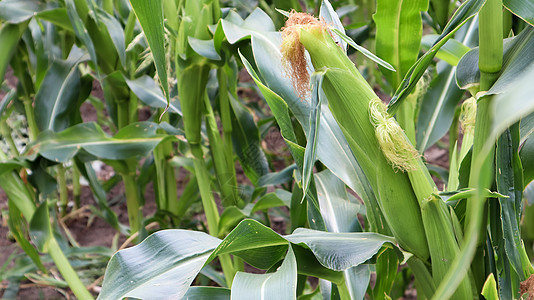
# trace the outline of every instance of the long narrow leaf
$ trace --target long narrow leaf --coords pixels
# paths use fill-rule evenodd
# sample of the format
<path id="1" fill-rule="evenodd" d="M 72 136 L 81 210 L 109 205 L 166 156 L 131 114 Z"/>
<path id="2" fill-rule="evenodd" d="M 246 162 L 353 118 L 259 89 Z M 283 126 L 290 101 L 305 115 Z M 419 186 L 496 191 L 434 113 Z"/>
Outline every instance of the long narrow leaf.
<path id="1" fill-rule="evenodd" d="M 163 21 L 163 2 L 160 0 L 153 0 L 149 1 L 143 0 L 130 0 L 133 9 L 142 27 L 154 58 L 156 69 L 168 103 L 169 103 L 169 89 L 168 84 L 166 62 L 164 44 L 165 46 L 165 37 Z"/>
<path id="2" fill-rule="evenodd" d="M 470 19 L 476 15 L 485 3 L 485 0 L 468 0 L 461 5 L 454 14 L 438 39 L 429 51 L 419 58 L 415 64 L 410 68 L 402 82 L 396 91 L 388 106 L 388 113 L 395 113 L 403 99 L 407 97 L 415 87 L 417 83 L 426 70 L 429 65 L 436 54 L 439 48 L 445 44 L 448 39 L 452 37 L 454 33 Z"/>
<path id="3" fill-rule="evenodd" d="M 376 12 L 373 17 L 377 27 L 376 32 L 376 51 L 378 56 L 393 64 L 397 72 L 392 72 L 382 69 L 383 73 L 393 88 L 396 88 L 410 68 L 417 59 L 419 50 L 422 33 L 422 23 L 421 12 L 428 9 L 428 0 L 407 0 L 403 1 L 389 0 L 377 1 Z"/>

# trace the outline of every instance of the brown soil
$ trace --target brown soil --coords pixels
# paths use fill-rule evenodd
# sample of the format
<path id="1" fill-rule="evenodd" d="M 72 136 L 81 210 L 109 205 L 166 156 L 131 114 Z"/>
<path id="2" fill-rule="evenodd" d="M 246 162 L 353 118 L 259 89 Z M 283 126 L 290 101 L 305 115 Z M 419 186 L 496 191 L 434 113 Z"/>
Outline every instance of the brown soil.
<path id="1" fill-rule="evenodd" d="M 528 279 L 520 283 L 520 294 L 522 295 L 526 293 L 528 293 L 527 300 L 534 300 L 534 275 L 531 275 Z"/>

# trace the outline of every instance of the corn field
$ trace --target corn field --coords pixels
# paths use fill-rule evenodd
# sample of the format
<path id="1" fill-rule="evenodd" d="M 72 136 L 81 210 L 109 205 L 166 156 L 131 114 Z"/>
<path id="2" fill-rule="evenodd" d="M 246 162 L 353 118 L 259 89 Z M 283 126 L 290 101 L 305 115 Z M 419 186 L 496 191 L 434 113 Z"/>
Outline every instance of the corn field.
<path id="1" fill-rule="evenodd" d="M 426 299 L 534 299 L 534 17 L 534 1 L 528 0 L 122 0 L 0 0 L 0 291 L 1 299 Z"/>

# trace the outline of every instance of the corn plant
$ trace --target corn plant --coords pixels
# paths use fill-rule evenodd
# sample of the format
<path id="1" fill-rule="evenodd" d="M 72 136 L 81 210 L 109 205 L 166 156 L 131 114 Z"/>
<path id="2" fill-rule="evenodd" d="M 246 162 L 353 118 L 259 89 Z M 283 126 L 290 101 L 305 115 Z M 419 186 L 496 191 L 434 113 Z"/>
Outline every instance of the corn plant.
<path id="1" fill-rule="evenodd" d="M 411 288 L 421 299 L 515 299 L 532 295 L 532 254 L 533 146 L 531 135 L 534 127 L 533 75 L 534 19 L 530 3 L 519 0 L 470 0 L 460 3 L 435 0 L 389 1 L 318 1 L 114 0 L 19 1 L 0 0 L 1 77 L 10 66 L 19 84 L 7 93 L 0 108 L 0 131 L 9 151 L 1 153 L 0 185 L 8 197 L 8 224 L 12 235 L 31 261 L 19 259 L 15 268 L 0 276 L 13 282 L 32 276 L 49 279 L 45 263 L 54 262 L 65 281 L 78 299 L 92 299 L 84 273 L 96 261 L 109 260 L 98 298 L 289 299 L 375 299 L 398 298 Z M 79 208 L 80 180 L 86 178 L 96 201 L 91 211 L 138 245 L 121 251 L 78 248 L 76 241 L 59 229 L 69 210 L 68 191 L 71 181 L 75 209 Z M 293 162 L 274 172 L 261 145 L 262 135 L 272 126 L 278 128 Z M 240 100 L 238 76 L 241 67 L 249 74 L 270 111 L 252 110 Z M 106 197 L 106 190 L 122 180 L 129 224 L 121 224 Z M 28 133 L 27 147 L 18 146 L 9 120 L 22 114 Z M 153 216 L 143 216 L 144 188 L 152 181 L 157 211 Z M 107 182 L 99 181 L 91 163 L 97 159 L 112 167 L 116 175 Z M 99 110 L 97 123 L 82 123 L 79 107 L 87 101 Z M 448 167 L 434 165 L 424 157 L 436 149 L 447 153 Z M 176 187 L 176 170 L 187 169 L 189 182 L 179 196 Z M 286 232 L 272 230 L 271 218 L 284 216 Z M 239 185 L 235 167 L 237 160 L 251 184 Z M 194 223 L 189 219 L 197 199 L 204 215 Z M 149 107 L 151 119 L 139 123 L 138 110 Z M 156 220 L 162 230 L 148 236 L 147 224 Z M 93 84 L 103 89 L 102 100 L 91 94 Z M 248 273 L 251 267 L 265 272 Z"/>
<path id="2" fill-rule="evenodd" d="M 202 42 L 210 35 L 206 26 L 218 22 L 220 11 L 217 1 L 165 3 L 165 12 L 171 16 L 181 16 L 183 23 L 174 18 L 163 26 L 151 26 L 154 19 L 162 20 L 161 2 L 155 2 L 161 14 L 146 14 L 151 3 L 118 1 L 56 1 L 38 2 L 2 1 L 2 17 L 1 37 L 6 46 L 2 52 L 1 69 L 2 79 L 9 65 L 21 84 L 7 94 L 2 103 L 2 136 L 8 145 L 8 153 L 2 152 L 2 188 L 8 197 L 10 230 L 20 246 L 33 261 L 4 274 L 1 278 L 16 282 L 27 276 L 28 270 L 49 276 L 43 262 L 49 262 L 48 253 L 66 280 L 56 284 L 70 287 L 79 299 L 92 298 L 66 258 L 73 259 L 88 252 L 108 259 L 112 254 L 101 249 L 81 249 L 70 236 L 63 236 L 58 228 L 68 210 L 68 183 L 72 182 L 75 201 L 72 213 L 80 209 L 80 177 L 87 180 L 97 202 L 92 207 L 93 214 L 103 218 L 121 234 L 129 235 L 131 241 L 142 240 L 147 234 L 146 225 L 155 220 L 162 228 L 184 226 L 207 227 L 213 236 L 224 235 L 249 214 L 285 204 L 277 193 L 265 193 L 269 181 L 259 184 L 259 178 L 269 172 L 267 160 L 260 146 L 260 133 L 250 113 L 239 100 L 237 93 L 237 64 L 230 45 L 218 43 L 217 50 Z M 249 197 L 261 198 L 266 205 L 243 213 L 244 200 L 236 181 L 233 142 L 238 145 L 235 151 L 247 175 L 257 189 Z M 121 224 L 107 199 L 106 191 L 123 178 L 124 196 L 128 211 L 128 224 Z M 29 134 L 26 147 L 17 146 L 5 120 L 23 113 Z M 155 189 L 158 209 L 154 216 L 142 216 L 144 188 L 151 180 Z M 189 211 L 200 194 L 208 224 L 190 225 Z M 91 163 L 100 160 L 111 166 L 117 174 L 107 182 L 99 181 Z M 98 110 L 98 123 L 82 123 L 79 106 L 88 101 Z M 229 281 L 243 265 L 242 260 L 221 256 L 220 260 Z M 179 167 L 190 171 L 190 180 L 180 199 L 177 194 L 175 172 Z M 151 120 L 138 123 L 138 111 L 142 106 L 151 108 Z M 217 79 L 218 89 L 215 95 L 207 95 L 206 86 L 209 77 Z M 220 217 L 212 191 L 217 191 L 226 210 Z M 90 94 L 92 84 L 102 87 L 103 100 Z M 216 111 L 222 122 L 222 137 L 216 123 Z M 195 25 L 199 19 L 205 24 L 197 31 Z M 177 137 L 184 135 L 188 143 L 181 142 Z M 47 223 L 50 214 L 57 222 Z M 215 77 L 210 74 L 211 69 L 218 70 Z M 201 131 L 202 118 L 207 129 Z M 182 118 L 182 107 L 188 117 Z M 207 148 L 211 156 L 204 156 Z"/>
<path id="3" fill-rule="evenodd" d="M 516 1 L 501 2 L 472 0 L 453 8 L 449 19 L 450 4 L 422 1 L 401 5 L 378 0 L 373 20 L 376 26 L 376 56 L 353 41 L 346 33 L 328 0 L 322 3 L 319 19 L 305 13 L 289 12 L 283 31 L 278 33 L 265 12 L 256 9 L 246 20 L 231 13 L 218 23 L 229 44 L 238 45 L 241 61 L 258 86 L 280 127 L 281 133 L 296 163 L 295 188 L 290 206 L 292 224 L 299 224 L 291 235 L 282 236 L 254 221 L 244 220 L 222 240 L 198 232 L 178 230 L 156 233 L 138 246 L 116 253 L 108 267 L 100 298 L 145 297 L 159 293 L 177 298 L 203 294 L 246 299 L 257 297 L 293 299 L 302 294 L 306 276 L 319 277 L 321 282 L 312 295 L 320 292 L 324 298 L 361 299 L 367 294 L 373 298 L 385 298 L 400 279 L 396 271 L 400 262 L 407 262 L 420 298 L 473 299 L 482 295 L 490 299 L 520 297 L 519 282 L 527 282 L 534 270 L 519 232 L 523 190 L 532 179 L 521 176 L 530 173 L 528 139 L 532 99 L 528 94 L 532 87 L 523 84 L 532 78 L 531 35 L 531 14 Z M 230 253 L 267 272 L 260 275 L 237 272 L 230 290 L 190 286 L 196 274 L 218 255 Z M 347 55 L 347 44 L 379 64 L 385 80 L 374 78 L 394 95 L 386 106 Z M 445 188 L 439 189 L 431 175 L 439 176 L 440 171 L 423 160 L 422 153 L 439 140 L 450 129 L 450 168 L 444 178 Z M 423 12 L 434 31 L 436 35 L 422 36 Z M 157 259 L 146 262 L 143 255 L 162 247 L 166 249 Z M 364 226 L 355 220 L 363 204 L 367 213 Z M 345 187 L 357 193 L 363 203 L 350 200 Z M 369 287 L 371 268 L 377 273 L 374 289 Z M 460 89 L 467 90 L 473 96 L 458 106 L 464 94 Z M 297 139 L 297 130 L 306 133 L 305 144 Z M 460 122 L 463 131 L 461 147 L 457 132 Z M 478 25 L 479 45 L 472 41 Z M 419 57 L 420 46 L 429 50 Z M 304 210 L 304 219 L 298 219 L 299 211 Z M 180 241 L 195 241 L 183 247 Z M 116 282 L 125 282 L 117 289 Z"/>

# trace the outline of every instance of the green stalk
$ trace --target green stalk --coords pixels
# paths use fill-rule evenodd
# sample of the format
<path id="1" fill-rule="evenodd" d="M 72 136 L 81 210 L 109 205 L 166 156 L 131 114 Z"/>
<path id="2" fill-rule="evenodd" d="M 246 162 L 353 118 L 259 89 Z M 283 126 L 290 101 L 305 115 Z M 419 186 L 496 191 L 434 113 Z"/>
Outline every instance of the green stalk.
<path id="1" fill-rule="evenodd" d="M 480 82 L 480 87 L 481 91 L 487 91 L 493 84 L 495 82 L 502 67 L 503 55 L 503 46 L 502 35 L 503 25 L 502 4 L 502 0 L 488 0 L 482 8 L 479 14 L 479 67 L 481 75 Z"/>
<path id="2" fill-rule="evenodd" d="M 231 136 L 232 132 L 231 106 L 228 94 L 229 93 L 228 80 L 228 75 L 222 68 L 218 70 L 217 76 L 219 84 L 219 104 L 220 108 L 221 120 L 223 131 L 223 141 L 225 156 L 227 159 L 227 164 L 231 173 L 229 176 L 235 181 L 237 188 L 237 183 L 233 157 L 234 155 L 232 140 Z"/>
<path id="3" fill-rule="evenodd" d="M 460 109 L 456 108 L 454 116 L 449 131 L 449 160 L 450 162 L 455 148 L 457 149 L 457 144 L 459 135 L 458 131 L 458 127 L 459 119 Z"/>
<path id="4" fill-rule="evenodd" d="M 176 179 L 174 169 L 168 162 L 168 158 L 164 161 L 165 173 L 165 183 L 166 191 L 168 206 L 169 211 L 173 213 L 176 216 L 175 221 L 175 225 L 181 216 L 177 214 L 179 210 L 178 201 L 178 196 L 176 186 Z"/>
<path id="5" fill-rule="evenodd" d="M 130 234 L 134 234 L 135 232 L 139 231 L 141 225 L 140 210 L 138 195 L 137 184 L 134 175 L 128 174 L 122 174 L 123 179 L 125 188 L 125 192 L 127 205 L 127 209 L 129 221 L 130 229 Z"/>
<path id="6" fill-rule="evenodd" d="M 208 225 L 208 232 L 213 236 L 218 236 L 218 231 L 219 215 L 215 201 L 211 192 L 211 185 L 209 176 L 204 159 L 203 152 L 199 144 L 190 144 L 192 154 L 195 156 L 194 163 L 195 172 L 197 179 L 202 202 Z"/>
<path id="7" fill-rule="evenodd" d="M 66 214 L 68 203 L 68 191 L 67 187 L 66 176 L 65 175 L 66 171 L 63 165 L 59 164 L 57 167 L 57 179 L 59 187 L 59 199 L 61 212 L 61 216 L 65 216 Z"/>
<path id="8" fill-rule="evenodd" d="M 162 145 L 160 143 L 154 150 L 154 162 L 156 170 L 156 181 L 158 189 L 157 199 L 156 200 L 158 204 L 159 209 L 168 210 L 169 205 L 168 204 L 168 198 L 166 197 L 165 178 L 165 162 Z"/>
<path id="9" fill-rule="evenodd" d="M 72 168 L 73 176 L 72 180 L 73 188 L 74 208 L 77 209 L 81 207 L 81 202 L 80 200 L 81 194 L 80 177 L 80 173 L 78 169 L 74 163 L 73 165 L 73 170 Z"/>
<path id="10" fill-rule="evenodd" d="M 77 274 L 70 264 L 67 258 L 64 254 L 59 245 L 56 239 L 52 236 L 48 243 L 48 250 L 49 254 L 57 267 L 59 271 L 77 298 L 86 300 L 94 299 L 79 278 Z"/>
<path id="11" fill-rule="evenodd" d="M 139 121 L 138 120 L 138 113 L 137 109 L 138 103 L 138 99 L 136 95 L 132 92 L 131 94 L 130 92 L 130 97 L 128 103 L 128 109 L 129 115 L 128 120 L 128 124 Z"/>
<path id="12" fill-rule="evenodd" d="M 195 157 L 194 164 L 195 171 L 202 202 L 208 225 L 208 232 L 213 236 L 217 237 L 219 233 L 218 231 L 219 215 L 215 201 L 211 192 L 211 188 L 210 179 L 208 174 L 201 147 L 199 144 L 190 144 L 191 150 Z M 229 254 L 218 255 L 228 286 L 231 286 L 234 277 L 236 272 Z"/>
<path id="13" fill-rule="evenodd" d="M 479 52 L 480 90 L 485 91 L 489 90 L 498 77 L 500 71 L 502 67 L 503 53 L 502 31 L 503 27 L 502 0 L 487 0 L 479 14 Z M 481 155 L 485 143 L 490 135 L 491 125 L 493 118 L 491 111 L 492 96 L 481 99 L 478 103 L 472 154 L 473 159 Z M 488 209 L 486 198 L 480 198 L 482 208 L 481 223 L 479 230 L 476 253 L 472 263 L 472 269 L 478 291 L 481 289 L 485 279 L 484 246 L 486 239 L 486 229 Z M 473 210 L 478 210 L 477 205 L 471 204 L 478 199 L 471 197 L 468 201 L 465 226 L 466 230 L 474 221 L 472 220 L 476 214 Z M 495 145 L 489 150 L 489 154 L 483 163 L 483 168 L 492 174 Z M 469 185 L 476 186 L 477 173 L 483 171 L 476 168 L 476 164 L 472 164 L 470 172 Z"/>
<path id="14" fill-rule="evenodd" d="M 129 116 L 129 106 L 128 101 L 122 100 L 118 101 L 117 102 L 118 106 L 117 113 L 118 124 L 117 125 L 118 129 L 120 129 L 128 125 L 130 117 Z"/>
<path id="15" fill-rule="evenodd" d="M 222 269 L 225 276 L 225 279 L 228 287 L 232 287 L 233 280 L 237 271 L 232 261 L 230 254 L 221 254 L 223 255 L 219 255 L 219 260 L 221 264 Z"/>
<path id="16" fill-rule="evenodd" d="M 36 139 L 39 132 L 35 118 L 32 99 L 27 96 L 23 96 L 23 103 L 27 120 L 29 129 L 29 134 L 30 140 L 34 140 Z"/>
<path id="17" fill-rule="evenodd" d="M 233 157 L 233 153 L 229 153 L 225 152 L 224 145 L 218 130 L 213 110 L 209 101 L 207 94 L 206 93 L 204 99 L 205 119 L 206 127 L 210 144 L 211 153 L 214 163 L 217 181 L 219 186 L 222 198 L 222 202 L 224 206 L 231 205 L 239 205 L 240 200 L 237 194 L 237 181 L 235 175 L 235 170 L 233 164 L 229 166 L 229 160 L 227 156 Z"/>

